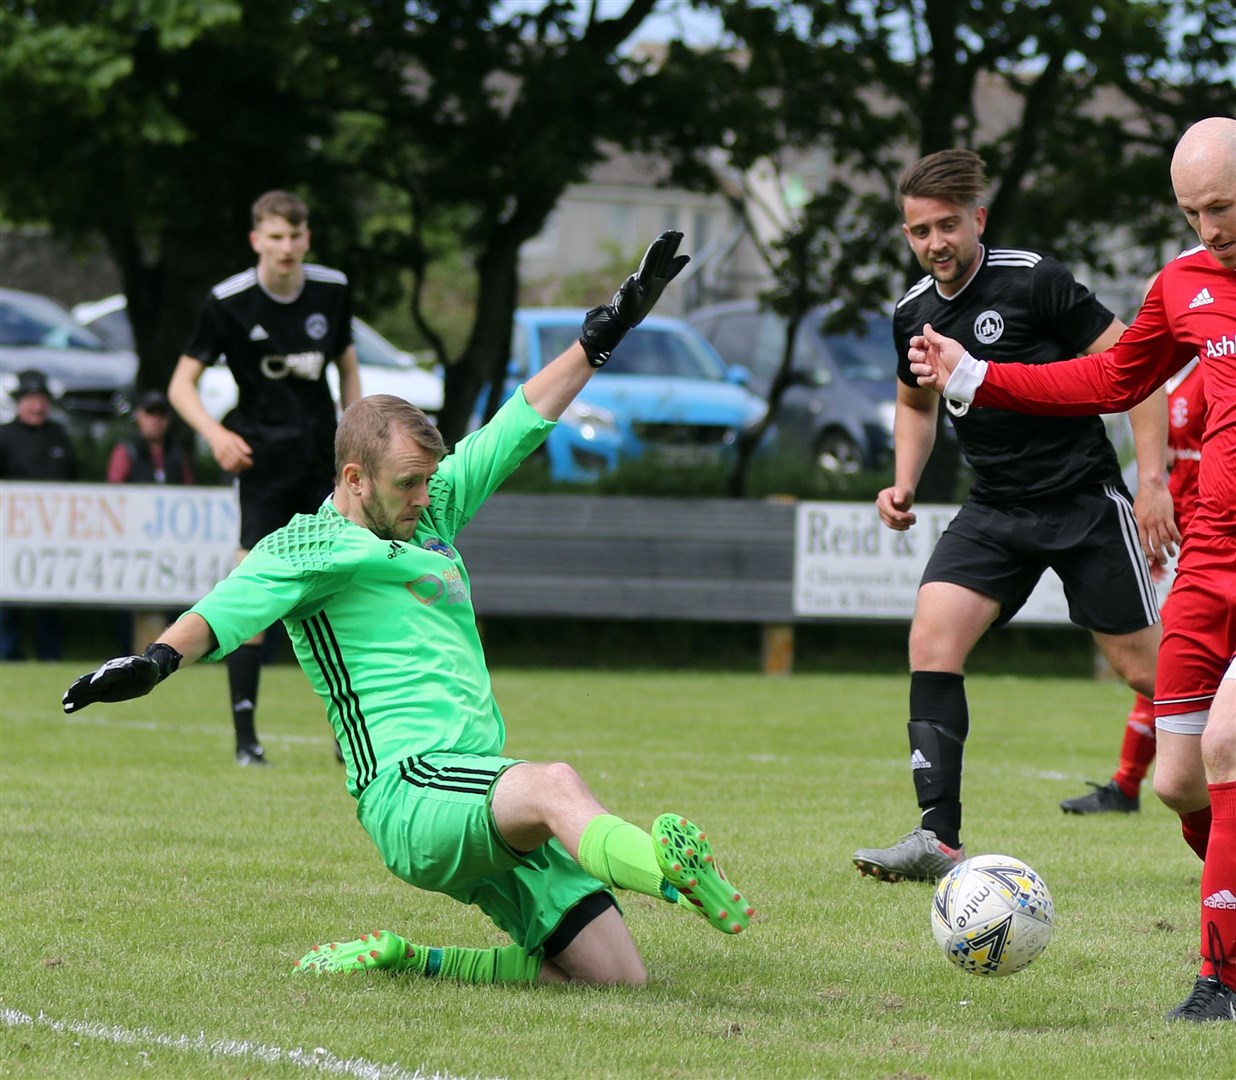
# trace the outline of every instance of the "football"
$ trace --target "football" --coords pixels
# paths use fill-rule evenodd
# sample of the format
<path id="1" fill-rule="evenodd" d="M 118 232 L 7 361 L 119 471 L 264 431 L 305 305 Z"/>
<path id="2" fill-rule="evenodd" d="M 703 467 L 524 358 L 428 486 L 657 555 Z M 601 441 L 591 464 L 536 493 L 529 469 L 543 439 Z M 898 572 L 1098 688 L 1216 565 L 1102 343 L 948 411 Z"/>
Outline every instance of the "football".
<path id="1" fill-rule="evenodd" d="M 1010 856 L 993 854 L 973 857 L 959 864 L 941 879 L 934 894 L 931 919 L 934 938 L 949 960 L 964 971 L 983 976 L 1007 976 L 1024 968 L 1044 950 L 1052 934 L 1054 915 L 1053 899 L 1042 877 L 1024 862 Z"/>

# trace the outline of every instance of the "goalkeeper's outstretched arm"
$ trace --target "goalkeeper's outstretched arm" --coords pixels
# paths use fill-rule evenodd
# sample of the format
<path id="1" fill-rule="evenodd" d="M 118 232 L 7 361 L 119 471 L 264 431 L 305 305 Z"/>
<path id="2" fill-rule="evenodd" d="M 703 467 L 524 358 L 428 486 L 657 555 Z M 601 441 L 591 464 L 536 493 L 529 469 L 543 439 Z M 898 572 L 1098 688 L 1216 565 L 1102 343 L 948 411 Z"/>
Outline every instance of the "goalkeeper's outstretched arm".
<path id="1" fill-rule="evenodd" d="M 216 646 L 216 641 L 210 626 L 200 615 L 189 612 L 165 630 L 158 640 L 148 646 L 142 655 L 121 656 L 110 659 L 97 669 L 78 678 L 62 696 L 62 706 L 66 713 L 78 711 L 95 702 L 117 702 L 143 696 L 181 667 L 194 662 Z"/>
<path id="2" fill-rule="evenodd" d="M 184 667 L 197 661 L 204 655 L 217 647 L 217 641 L 211 627 L 202 616 L 190 611 L 182 616 L 165 630 L 157 640 L 174 648 L 182 657 L 179 666 Z"/>

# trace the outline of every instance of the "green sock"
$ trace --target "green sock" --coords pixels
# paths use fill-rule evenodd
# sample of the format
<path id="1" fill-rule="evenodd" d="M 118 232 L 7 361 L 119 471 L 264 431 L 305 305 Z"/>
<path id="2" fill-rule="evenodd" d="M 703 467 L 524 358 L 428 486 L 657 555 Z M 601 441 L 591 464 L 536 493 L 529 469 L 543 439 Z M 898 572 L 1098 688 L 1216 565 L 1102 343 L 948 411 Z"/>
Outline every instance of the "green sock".
<path id="1" fill-rule="evenodd" d="M 537 981 L 543 960 L 542 953 L 529 954 L 516 944 L 485 949 L 458 947 L 434 948 L 408 944 L 405 957 L 394 970 L 411 971 L 430 977 L 448 978 L 469 983 L 516 983 Z"/>
<path id="2" fill-rule="evenodd" d="M 587 872 L 606 884 L 675 902 L 678 898 L 676 890 L 665 881 L 655 856 L 651 835 L 633 824 L 611 814 L 597 815 L 585 828 L 580 838 L 578 862 Z"/>

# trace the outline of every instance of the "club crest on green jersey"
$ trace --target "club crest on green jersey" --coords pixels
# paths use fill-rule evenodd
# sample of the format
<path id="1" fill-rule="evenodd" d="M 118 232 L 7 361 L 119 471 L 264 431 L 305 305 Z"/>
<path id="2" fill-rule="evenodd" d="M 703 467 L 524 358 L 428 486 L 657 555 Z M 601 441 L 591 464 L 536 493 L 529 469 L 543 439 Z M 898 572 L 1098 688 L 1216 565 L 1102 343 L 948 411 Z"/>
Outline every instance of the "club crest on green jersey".
<path id="1" fill-rule="evenodd" d="M 440 554 L 449 559 L 454 559 L 456 554 L 453 548 L 444 541 L 435 536 L 424 540 L 422 544 L 423 549 Z"/>

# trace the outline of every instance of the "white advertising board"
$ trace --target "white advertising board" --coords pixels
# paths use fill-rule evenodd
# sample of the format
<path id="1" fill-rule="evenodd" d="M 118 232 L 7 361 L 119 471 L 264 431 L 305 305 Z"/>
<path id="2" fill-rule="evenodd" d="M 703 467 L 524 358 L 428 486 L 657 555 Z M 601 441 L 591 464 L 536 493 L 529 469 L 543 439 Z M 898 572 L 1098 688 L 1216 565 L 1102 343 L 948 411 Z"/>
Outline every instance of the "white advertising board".
<path id="1" fill-rule="evenodd" d="M 912 618 L 918 585 L 930 553 L 959 507 L 944 505 L 915 505 L 917 523 L 904 533 L 888 529 L 881 522 L 874 503 L 802 503 L 797 506 L 794 572 L 793 610 L 796 616 L 850 621 L 883 620 L 908 622 Z M 1032 625 L 1071 625 L 1060 579 L 1049 569 L 1012 623 Z"/>
<path id="2" fill-rule="evenodd" d="M 0 601 L 7 603 L 52 603 L 76 606 L 105 606 L 159 609 L 193 604 L 232 569 L 239 536 L 239 511 L 232 488 L 168 486 L 0 482 Z"/>

